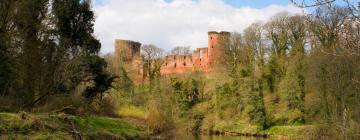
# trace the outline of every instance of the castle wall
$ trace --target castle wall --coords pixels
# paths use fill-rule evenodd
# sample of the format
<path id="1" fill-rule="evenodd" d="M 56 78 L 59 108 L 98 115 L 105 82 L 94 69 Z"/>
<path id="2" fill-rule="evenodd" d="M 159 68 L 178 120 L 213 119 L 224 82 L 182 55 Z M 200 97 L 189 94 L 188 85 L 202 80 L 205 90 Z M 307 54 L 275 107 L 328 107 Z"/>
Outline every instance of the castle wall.
<path id="1" fill-rule="evenodd" d="M 166 75 L 175 73 L 180 74 L 187 72 L 196 71 L 210 72 L 216 68 L 221 56 L 224 55 L 224 42 L 229 41 L 230 36 L 230 32 L 221 32 L 209 31 L 208 34 L 208 46 L 204 48 L 196 48 L 192 54 L 180 55 L 169 55 L 164 58 L 164 63 L 160 70 L 162 75 Z M 131 65 L 132 67 L 131 71 L 135 71 L 144 78 L 146 75 L 142 69 L 141 65 L 140 52 L 140 48 L 141 44 L 138 42 L 126 40 L 119 40 L 119 39 L 115 41 L 115 59 L 114 63 L 118 66 L 120 62 L 124 62 Z"/>
<path id="2" fill-rule="evenodd" d="M 224 49 L 225 42 L 229 41 L 230 35 L 230 33 L 229 32 L 225 32 L 223 31 L 219 33 L 217 32 L 212 31 L 208 32 L 208 52 L 210 57 L 209 58 L 208 63 L 211 67 L 218 65 L 215 63 L 219 63 L 219 61 L 218 61 L 220 58 L 224 53 Z"/>
<path id="3" fill-rule="evenodd" d="M 124 67 L 131 78 L 136 80 L 138 81 L 142 79 L 143 79 L 144 74 L 143 70 L 141 66 L 141 57 L 140 53 L 141 43 L 135 41 L 127 40 L 116 39 L 114 44 L 115 46 L 115 53 L 113 59 L 113 67 L 115 74 L 120 75 L 121 73 L 121 67 Z"/>
<path id="4" fill-rule="evenodd" d="M 119 61 L 133 61 L 135 59 L 139 59 L 140 57 L 140 53 L 141 43 L 129 40 L 125 40 L 117 39 L 115 41 L 115 57 L 118 57 L 119 59 Z"/>
<path id="5" fill-rule="evenodd" d="M 208 67 L 208 61 L 209 57 L 208 52 L 208 48 L 198 48 L 194 50 L 193 57 L 193 63 L 194 61 L 193 65 L 195 70 L 207 71 Z"/>
<path id="6" fill-rule="evenodd" d="M 161 73 L 164 74 L 181 73 L 187 72 L 192 70 L 193 64 L 191 55 L 169 55 L 164 58 L 164 64 L 161 69 Z"/>

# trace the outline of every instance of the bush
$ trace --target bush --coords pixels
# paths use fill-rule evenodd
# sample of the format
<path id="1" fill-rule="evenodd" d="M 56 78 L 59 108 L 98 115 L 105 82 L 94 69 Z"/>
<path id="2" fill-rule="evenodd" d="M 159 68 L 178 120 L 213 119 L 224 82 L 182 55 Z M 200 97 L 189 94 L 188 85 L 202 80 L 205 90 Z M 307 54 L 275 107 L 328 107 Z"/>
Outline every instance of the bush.
<path id="1" fill-rule="evenodd" d="M 148 104 L 148 114 L 146 123 L 151 132 L 155 134 L 159 134 L 165 132 L 167 132 L 174 128 L 175 128 L 175 126 L 170 110 L 161 103 L 155 100 L 151 100 Z"/>

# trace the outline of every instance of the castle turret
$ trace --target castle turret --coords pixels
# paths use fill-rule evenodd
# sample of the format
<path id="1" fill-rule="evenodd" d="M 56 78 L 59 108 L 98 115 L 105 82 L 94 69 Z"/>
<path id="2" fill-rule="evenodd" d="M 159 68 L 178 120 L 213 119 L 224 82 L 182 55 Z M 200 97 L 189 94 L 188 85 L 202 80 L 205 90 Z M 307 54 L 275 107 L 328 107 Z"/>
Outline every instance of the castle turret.
<path id="1" fill-rule="evenodd" d="M 128 62 L 131 61 L 132 61 L 138 57 L 140 57 L 140 51 L 141 43 L 129 40 L 125 40 L 117 39 L 115 41 L 115 56 L 119 58 L 119 60 Z"/>
<path id="2" fill-rule="evenodd" d="M 113 59 L 113 63 L 114 71 L 118 76 L 120 73 L 121 67 L 126 67 L 127 72 L 136 72 L 129 75 L 134 79 L 137 79 L 142 78 L 140 77 L 144 75 L 141 65 L 141 58 L 140 53 L 141 43 L 135 41 L 127 40 L 116 39 L 115 42 L 115 53 Z"/>
<path id="3" fill-rule="evenodd" d="M 210 31 L 208 33 L 208 62 L 209 66 L 213 66 L 216 63 L 220 56 L 222 56 L 224 52 L 224 47 L 225 43 L 229 41 L 230 36 L 230 32 L 220 31 L 222 32 Z"/>

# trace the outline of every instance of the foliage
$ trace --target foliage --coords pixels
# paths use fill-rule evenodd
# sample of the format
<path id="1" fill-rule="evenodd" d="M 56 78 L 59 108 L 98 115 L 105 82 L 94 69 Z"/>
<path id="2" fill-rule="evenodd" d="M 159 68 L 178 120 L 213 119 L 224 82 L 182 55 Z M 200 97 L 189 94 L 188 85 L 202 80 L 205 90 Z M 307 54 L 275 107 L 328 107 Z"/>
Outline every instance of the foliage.
<path id="1" fill-rule="evenodd" d="M 180 81 L 176 78 L 172 78 L 171 80 L 171 84 L 173 89 L 173 93 L 175 94 L 175 98 L 176 100 L 179 104 L 181 109 L 185 110 L 189 109 L 199 102 L 200 100 L 199 86 L 198 81 L 194 80 L 196 79 L 191 79 L 191 81 L 183 80 L 185 81 Z"/>
<path id="2" fill-rule="evenodd" d="M 76 97 L 76 94 L 83 94 L 87 101 L 90 103 L 95 99 L 103 97 L 103 93 L 110 88 L 114 77 L 106 71 L 106 61 L 97 55 L 101 46 L 100 42 L 93 36 L 94 14 L 90 6 L 90 1 L 74 0 L 41 0 L 29 1 L 25 0 L 11 1 L 6 0 L 0 3 L 1 9 L 0 18 L 3 21 L 0 26 L 1 55 L 0 74 L 0 94 L 7 96 L 5 98 L 13 98 L 17 100 L 8 103 L 18 110 L 32 110 L 45 105 L 52 96 L 64 96 L 68 95 Z"/>
<path id="3" fill-rule="evenodd" d="M 63 115 L 30 114 L 25 113 L 19 114 L 4 113 L 0 113 L 0 119 L 4 122 L 0 124 L 0 128 L 2 135 L 0 138 L 6 137 L 11 138 L 13 134 L 18 137 L 37 138 L 43 138 L 47 139 L 51 138 L 56 139 L 75 139 L 78 137 L 71 131 L 75 130 L 78 131 L 82 138 L 111 138 L 134 139 L 138 138 L 143 137 L 144 133 L 144 128 L 140 126 L 134 124 L 121 119 L 117 119 L 102 117 L 82 117 Z"/>

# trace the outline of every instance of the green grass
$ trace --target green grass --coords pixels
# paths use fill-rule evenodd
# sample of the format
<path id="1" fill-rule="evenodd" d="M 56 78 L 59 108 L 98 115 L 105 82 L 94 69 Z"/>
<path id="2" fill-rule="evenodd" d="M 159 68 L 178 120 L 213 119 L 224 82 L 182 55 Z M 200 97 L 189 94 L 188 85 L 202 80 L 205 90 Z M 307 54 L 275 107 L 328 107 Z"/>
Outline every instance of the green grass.
<path id="1" fill-rule="evenodd" d="M 118 113 L 120 116 L 129 117 L 133 117 L 141 119 L 146 119 L 146 111 L 143 109 L 135 106 L 129 105 L 125 105 L 121 107 Z"/>
<path id="2" fill-rule="evenodd" d="M 291 136 L 300 137 L 304 137 L 308 134 L 305 133 L 312 130 L 314 126 L 308 125 L 293 125 L 289 126 L 274 126 L 266 130 L 266 134 L 267 133 L 273 136 Z"/>
<path id="3" fill-rule="evenodd" d="M 88 138 L 95 139 L 101 138 L 112 139 L 133 139 L 145 137 L 146 135 L 144 128 L 133 123 L 118 118 L 96 117 L 85 117 L 65 115 L 58 115 L 36 114 L 27 115 L 26 119 L 21 119 L 20 114 L 4 113 L 0 113 L 0 139 L 29 139 L 27 138 L 36 139 L 73 139 L 71 136 L 71 132 L 75 129 L 85 138 L 90 139 Z M 72 127 L 71 123 L 73 123 L 75 128 Z"/>

